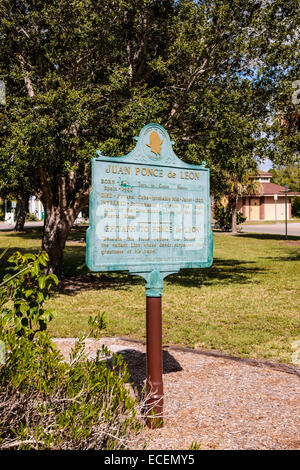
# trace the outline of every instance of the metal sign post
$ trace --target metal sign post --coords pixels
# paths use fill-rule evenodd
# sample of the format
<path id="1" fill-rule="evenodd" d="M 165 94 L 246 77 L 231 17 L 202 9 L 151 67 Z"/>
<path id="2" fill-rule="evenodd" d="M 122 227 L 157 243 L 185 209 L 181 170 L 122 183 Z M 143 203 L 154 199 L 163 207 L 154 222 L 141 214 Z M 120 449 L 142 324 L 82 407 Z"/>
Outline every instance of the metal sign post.
<path id="1" fill-rule="evenodd" d="M 163 383 L 162 372 L 163 368 L 162 359 L 162 312 L 161 297 L 146 297 L 146 321 L 147 343 L 147 377 L 146 388 L 148 417 L 148 427 L 160 427 L 163 422 Z"/>
<path id="2" fill-rule="evenodd" d="M 180 160 L 173 151 L 172 143 L 166 130 L 158 124 L 148 124 L 140 131 L 136 146 L 129 154 L 122 157 L 105 157 L 97 150 L 97 158 L 92 159 L 92 190 L 90 194 L 90 225 L 87 232 L 87 242 L 86 263 L 90 270 L 96 272 L 125 270 L 143 277 L 146 282 L 147 373 L 146 383 L 148 410 L 148 426 L 153 427 L 161 426 L 163 422 L 162 340 L 161 298 L 163 294 L 163 278 L 184 268 L 206 268 L 212 265 L 213 257 L 213 242 L 211 226 L 211 210 L 209 186 L 209 169 L 205 168 L 205 161 L 200 165 L 190 165 Z"/>

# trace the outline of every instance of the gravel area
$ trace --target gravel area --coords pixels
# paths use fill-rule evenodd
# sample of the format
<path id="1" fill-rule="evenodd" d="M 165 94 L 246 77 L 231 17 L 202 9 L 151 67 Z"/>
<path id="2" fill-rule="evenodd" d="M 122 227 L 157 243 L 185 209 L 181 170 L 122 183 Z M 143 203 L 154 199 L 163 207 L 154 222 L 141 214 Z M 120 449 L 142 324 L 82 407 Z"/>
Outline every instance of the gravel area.
<path id="1" fill-rule="evenodd" d="M 140 437 L 147 442 L 147 449 L 183 450 L 188 449 L 193 442 L 200 444 L 202 449 L 269 449 L 300 449 L 300 395 L 299 368 L 270 364 L 265 361 L 245 361 L 228 356 L 212 355 L 208 352 L 196 353 L 189 350 L 180 350 L 170 347 L 163 350 L 164 410 L 164 427 L 155 430 L 145 429 Z M 89 338 L 86 342 L 86 349 L 90 357 L 95 357 L 96 351 L 104 343 L 113 352 L 122 353 L 130 371 L 133 383 L 140 393 L 146 379 L 146 363 L 145 346 L 141 343 L 128 341 L 121 338 L 104 338 L 100 342 Z M 74 342 L 74 338 L 57 338 L 53 339 L 66 358 Z"/>

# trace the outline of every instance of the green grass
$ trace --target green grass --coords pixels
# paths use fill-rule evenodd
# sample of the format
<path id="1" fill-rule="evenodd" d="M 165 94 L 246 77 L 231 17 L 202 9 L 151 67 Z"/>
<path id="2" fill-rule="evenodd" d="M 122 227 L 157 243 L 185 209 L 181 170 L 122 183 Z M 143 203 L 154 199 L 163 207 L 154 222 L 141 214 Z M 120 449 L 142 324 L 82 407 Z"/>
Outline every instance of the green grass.
<path id="1" fill-rule="evenodd" d="M 214 234 L 214 265 L 208 270 L 183 270 L 166 278 L 164 285 L 163 308 L 163 344 L 179 344 L 205 349 L 214 349 L 240 356 L 270 359 L 290 363 L 293 351 L 291 345 L 293 341 L 300 338 L 299 318 L 300 308 L 300 245 L 290 240 L 300 240 L 291 236 L 286 244 L 281 236 L 271 235 L 245 234 L 237 236 Z M 58 313 L 57 318 L 49 325 L 52 336 L 76 336 L 88 330 L 87 318 L 101 311 L 105 312 L 107 323 L 106 336 L 120 335 L 141 339 L 145 339 L 145 295 L 144 282 L 141 278 L 122 273 L 89 274 L 85 264 L 85 244 L 79 241 L 84 235 L 84 228 L 80 227 L 72 232 L 65 251 L 65 271 L 70 289 L 53 295 L 50 305 Z M 40 250 L 40 231 L 36 229 L 19 235 L 0 232 L 0 249 L 10 244 L 10 251 L 17 249 L 28 251 Z"/>

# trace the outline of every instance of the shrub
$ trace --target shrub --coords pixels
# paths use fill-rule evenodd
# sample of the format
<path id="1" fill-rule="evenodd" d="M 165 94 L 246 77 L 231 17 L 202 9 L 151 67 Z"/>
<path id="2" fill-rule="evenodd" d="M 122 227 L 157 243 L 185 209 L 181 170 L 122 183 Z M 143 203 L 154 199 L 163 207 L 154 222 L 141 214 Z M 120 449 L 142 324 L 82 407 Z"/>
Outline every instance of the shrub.
<path id="1" fill-rule="evenodd" d="M 225 209 L 222 205 L 220 207 L 216 205 L 215 208 L 215 218 L 217 221 L 217 226 L 222 230 L 226 231 L 230 231 L 232 227 L 232 210 L 228 205 Z M 246 218 L 242 216 L 242 215 L 239 211 L 237 214 L 237 225 L 239 225 L 245 222 Z"/>
<path id="2" fill-rule="evenodd" d="M 45 251 L 38 254 L 22 254 L 16 251 L 7 261 L 13 265 L 10 269 L 11 273 L 6 275 L 0 287 L 2 287 L 2 316 L 13 320 L 15 330 L 20 335 L 26 332 L 30 339 L 39 331 L 45 330 L 48 322 L 54 317 L 54 312 L 44 309 L 44 302 L 49 299 L 49 292 L 53 284 L 58 284 L 58 279 L 54 274 L 46 275 L 43 274 L 43 268 L 46 267 L 49 260 L 48 254 Z M 13 300 L 9 305 L 6 301 L 9 299 Z"/>
<path id="3" fill-rule="evenodd" d="M 296 197 L 291 198 L 292 202 L 292 216 L 295 217 L 300 217 L 300 197 L 298 196 Z"/>
<path id="4" fill-rule="evenodd" d="M 35 214 L 31 213 L 27 213 L 26 216 L 26 221 L 30 222 L 31 221 L 39 221 L 38 217 Z"/>
<path id="5" fill-rule="evenodd" d="M 135 398 L 131 397 L 128 387 L 129 375 L 121 356 L 113 355 L 111 369 L 107 365 L 105 358 L 109 352 L 105 348 L 97 354 L 95 361 L 88 360 L 84 352 L 85 337 L 80 338 L 72 351 L 68 363 L 60 354 L 46 331 L 46 326 L 54 314 L 45 311 L 43 305 L 55 278 L 42 275 L 41 268 L 47 260 L 46 254 L 34 255 L 22 255 L 18 252 L 9 259 L 18 270 L 12 278 L 10 274 L 0 288 L 0 339 L 6 346 L 6 362 L 0 365 L 0 448 L 5 449 L 121 449 L 127 447 L 129 441 L 135 437 L 141 425 L 138 415 L 138 404 Z M 95 320 L 89 320 L 94 334 L 97 327 L 104 328 L 103 316 L 99 315 Z"/>
<path id="6" fill-rule="evenodd" d="M 131 396 L 126 386 L 129 376 L 120 356 L 113 356 L 112 370 L 108 368 L 102 356 L 98 355 L 95 361 L 87 360 L 84 351 L 84 338 L 80 338 L 71 354 L 70 363 L 66 362 L 55 348 L 45 331 L 41 333 L 33 340 L 28 340 L 27 336 L 18 337 L 9 328 L 1 326 L 1 334 L 7 348 L 5 365 L 0 366 L 0 428 L 0 448 L 27 449 L 114 449 L 126 448 L 140 427 L 140 423 L 137 417 L 137 403 Z"/>

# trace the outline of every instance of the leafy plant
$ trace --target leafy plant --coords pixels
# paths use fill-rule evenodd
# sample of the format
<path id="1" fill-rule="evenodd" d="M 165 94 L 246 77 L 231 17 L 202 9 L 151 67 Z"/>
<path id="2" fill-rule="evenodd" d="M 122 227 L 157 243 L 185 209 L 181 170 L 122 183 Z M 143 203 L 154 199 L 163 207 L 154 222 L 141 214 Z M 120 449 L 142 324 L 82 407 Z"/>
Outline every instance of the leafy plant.
<path id="1" fill-rule="evenodd" d="M 6 363 L 0 367 L 0 448 L 5 449 L 115 449 L 126 448 L 139 430 L 142 424 L 138 418 L 139 404 L 131 395 L 126 385 L 129 380 L 129 374 L 121 356 L 113 355 L 111 368 L 107 364 L 101 350 L 95 360 L 89 360 L 84 352 L 84 337 L 79 339 L 70 355 L 69 362 L 65 361 L 52 342 L 47 333 L 43 331 L 32 340 L 25 336 L 19 336 L 14 330 L 13 326 L 0 320 L 0 336 L 6 345 Z"/>
<path id="2" fill-rule="evenodd" d="M 230 0 L 206 2 L 190 0 L 95 1 L 81 0 L 61 0 L 57 2 L 27 2 L 0 1 L 1 18 L 6 19 L 0 23 L 0 76 L 7 86 L 7 103 L 0 114 L 0 151 L 1 191 L 19 196 L 26 190 L 39 195 L 46 208 L 43 246 L 50 256 L 50 269 L 60 275 L 62 268 L 62 251 L 74 221 L 87 204 L 90 186 L 90 161 L 100 143 L 103 155 L 122 156 L 132 148 L 132 138 L 146 122 L 165 123 L 175 141 L 176 153 L 190 163 L 199 164 L 205 159 L 211 171 L 211 188 L 215 194 L 222 190 L 223 169 L 231 175 L 244 173 L 256 166 L 256 155 L 283 156 L 287 148 L 285 130 L 277 129 L 275 113 L 290 107 L 292 90 L 285 85 L 298 77 L 298 2 L 283 0 L 272 1 Z M 299 132 L 293 132 L 289 154 L 299 148 Z M 268 141 L 264 135 L 271 132 L 272 138 Z"/>
<path id="3" fill-rule="evenodd" d="M 26 221 L 37 221 L 39 220 L 36 215 L 31 213 L 27 213 L 26 216 Z"/>
<path id="4" fill-rule="evenodd" d="M 297 197 L 292 198 L 292 216 L 295 217 L 300 217 L 300 198 L 299 196 Z"/>
<path id="5" fill-rule="evenodd" d="M 232 209 L 228 206 L 225 208 L 222 206 L 215 205 L 215 217 L 217 221 L 217 226 L 221 229 L 225 231 L 230 231 L 232 227 Z M 237 225 L 239 225 L 245 222 L 246 218 L 242 216 L 242 215 L 239 211 L 237 214 Z"/>
<path id="6" fill-rule="evenodd" d="M 88 324 L 90 328 L 90 336 L 94 337 L 96 338 L 99 334 L 100 331 L 106 328 L 105 314 L 104 313 L 99 313 L 94 317 L 90 316 L 88 320 Z"/>
<path id="7" fill-rule="evenodd" d="M 49 296 L 50 288 L 58 282 L 55 275 L 44 276 L 43 270 L 48 260 L 47 254 L 43 252 L 37 255 L 16 252 L 8 260 L 13 266 L 0 285 L 0 342 L 5 348 L 4 360 L 0 362 L 0 449 L 105 449 L 126 448 L 130 439 L 134 438 L 142 423 L 138 418 L 139 404 L 130 394 L 127 386 L 130 376 L 121 356 L 113 354 L 110 365 L 105 361 L 110 352 L 105 348 L 99 350 L 95 360 L 89 360 L 85 352 L 85 336 L 80 337 L 72 351 L 67 362 L 59 352 L 46 331 L 47 324 L 53 317 L 53 313 L 44 309 L 44 302 Z M 98 314 L 96 318 L 90 318 L 89 322 L 93 336 L 106 326 L 102 314 Z"/>
<path id="8" fill-rule="evenodd" d="M 28 334 L 31 340 L 36 332 L 45 330 L 47 323 L 53 319 L 55 315 L 52 311 L 45 309 L 44 305 L 45 301 L 49 299 L 49 293 L 51 288 L 54 284 L 58 285 L 58 279 L 54 274 L 44 275 L 43 270 L 47 265 L 49 258 L 46 252 L 42 252 L 38 254 L 22 254 L 16 251 L 7 261 L 13 265 L 10 269 L 10 273 L 6 275 L 0 285 L 1 290 L 1 294 L 2 317 L 13 320 L 15 328 L 19 335 Z M 9 299 L 11 302 L 7 303 Z"/>
<path id="9" fill-rule="evenodd" d="M 200 450 L 201 448 L 201 443 L 197 443 L 196 441 L 193 441 L 190 446 L 189 449 L 190 450 Z"/>
<path id="10" fill-rule="evenodd" d="M 271 181 L 282 186 L 287 184 L 289 188 L 289 191 L 296 192 L 300 192 L 300 166 L 299 162 L 294 163 L 286 166 L 278 166 L 270 170 L 273 176 Z M 292 217 L 300 217 L 300 196 L 291 198 L 292 212 Z M 299 113 L 298 115 L 298 121 L 299 119 Z"/>

